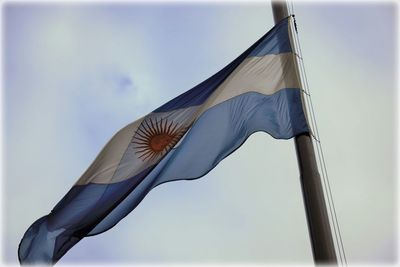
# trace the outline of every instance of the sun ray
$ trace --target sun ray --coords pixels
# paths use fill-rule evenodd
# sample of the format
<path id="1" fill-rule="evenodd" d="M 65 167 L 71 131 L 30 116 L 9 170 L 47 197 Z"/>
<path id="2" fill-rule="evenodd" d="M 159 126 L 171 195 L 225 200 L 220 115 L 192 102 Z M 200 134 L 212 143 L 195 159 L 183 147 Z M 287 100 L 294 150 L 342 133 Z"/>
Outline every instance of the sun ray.
<path id="1" fill-rule="evenodd" d="M 165 119 L 164 122 L 164 126 L 163 129 L 164 127 L 164 132 L 166 132 L 167 124 L 167 119 Z"/>
<path id="2" fill-rule="evenodd" d="M 146 130 L 149 135 L 150 137 L 150 135 L 154 135 L 155 133 L 153 130 L 152 126 L 149 125 L 146 119 L 144 122 L 145 123 L 147 127 L 145 127 L 144 123 L 143 125 L 143 129 Z"/>
<path id="3" fill-rule="evenodd" d="M 166 132 L 168 133 L 166 134 L 170 134 L 170 132 L 171 134 L 170 129 L 173 123 L 173 121 L 171 121 Z"/>
<path id="4" fill-rule="evenodd" d="M 161 118 L 159 123 L 157 123 L 157 129 L 159 126 L 159 132 L 164 132 L 162 128 L 162 118 Z"/>
<path id="5" fill-rule="evenodd" d="M 176 123 L 171 130 L 171 133 L 174 133 L 176 128 L 178 125 L 177 123 Z"/>
<path id="6" fill-rule="evenodd" d="M 138 144 L 142 143 L 146 143 L 147 141 L 148 140 L 143 138 L 143 137 L 138 136 L 131 142 L 133 143 L 137 143 Z"/>
<path id="7" fill-rule="evenodd" d="M 140 136 L 144 138 L 148 138 L 149 136 L 149 134 L 145 132 L 141 129 L 139 128 L 136 133 Z"/>
<path id="8" fill-rule="evenodd" d="M 145 159 L 150 155 L 155 154 L 151 151 L 146 151 L 148 152 L 145 152 L 142 154 L 141 155 L 139 158 L 141 158 Z"/>
<path id="9" fill-rule="evenodd" d="M 150 158 L 155 154 L 153 152 L 149 152 L 145 154 L 144 153 L 143 160 L 151 159 Z"/>
<path id="10" fill-rule="evenodd" d="M 153 123 L 153 122 L 152 118 L 149 119 L 153 132 L 154 130 L 154 134 L 158 133 L 157 132 L 157 130 Z"/>
<path id="11" fill-rule="evenodd" d="M 148 150 L 148 146 L 146 145 L 142 146 L 139 146 L 135 147 L 139 150 L 136 152 L 143 152 Z"/>
<path id="12" fill-rule="evenodd" d="M 143 122 L 141 126 L 141 127 L 138 128 L 139 132 L 140 130 L 144 135 L 149 136 L 150 134 L 151 133 L 147 130 L 151 127 L 147 126 L 146 128 L 146 126 Z"/>
<path id="13" fill-rule="evenodd" d="M 159 129 L 159 127 L 161 122 L 160 120 L 160 123 L 156 121 L 158 120 L 156 118 L 155 121 L 156 127 L 158 132 L 161 133 L 162 132 L 160 127 Z"/>

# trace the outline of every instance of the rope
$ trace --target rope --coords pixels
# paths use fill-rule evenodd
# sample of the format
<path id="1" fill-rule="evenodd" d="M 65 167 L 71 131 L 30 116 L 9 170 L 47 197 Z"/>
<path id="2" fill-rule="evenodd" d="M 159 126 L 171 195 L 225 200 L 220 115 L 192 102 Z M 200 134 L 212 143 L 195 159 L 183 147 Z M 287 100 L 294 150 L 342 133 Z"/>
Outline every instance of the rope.
<path id="1" fill-rule="evenodd" d="M 338 222 L 331 189 L 326 167 L 326 165 L 321 143 L 320 141 L 319 132 L 317 124 L 316 119 L 314 108 L 312 101 L 307 77 L 305 72 L 304 61 L 305 60 L 301 60 L 301 79 L 305 82 L 306 90 L 305 90 L 308 94 L 307 103 L 308 109 L 311 115 L 311 119 L 313 132 L 316 132 L 316 137 L 314 134 L 314 139 L 319 141 L 314 145 L 316 145 L 319 162 L 319 167 L 320 167 L 323 179 L 323 184 L 327 197 L 330 214 L 330 218 L 332 222 L 340 259 L 343 264 L 343 259 L 347 266 L 347 262 L 345 254 L 339 226 Z M 301 47 L 300 47 L 298 34 L 296 37 L 297 41 L 297 45 L 300 51 L 300 55 L 302 55 Z"/>
<path id="2" fill-rule="evenodd" d="M 329 210 L 330 219 L 332 222 L 335 237 L 336 245 L 338 249 L 340 261 L 343 265 L 343 258 L 342 254 L 344 254 L 342 246 L 340 231 L 339 232 L 337 218 L 334 205 L 328 177 L 327 175 L 325 162 L 321 144 L 319 134 L 315 113 L 312 101 L 307 77 L 305 73 L 304 60 L 301 60 L 301 78 L 305 84 L 305 90 L 308 94 L 308 98 L 306 99 L 307 105 L 311 120 L 311 124 L 313 132 L 317 134 L 314 134 L 314 139 L 320 142 L 314 142 L 317 152 L 319 168 L 320 168 L 322 176 L 322 182 L 327 199 Z M 297 45 L 300 51 L 301 56 L 302 55 L 301 48 L 299 44 L 298 36 L 296 36 Z"/>
<path id="3" fill-rule="evenodd" d="M 317 125 L 314 107 L 312 102 L 308 79 L 306 74 L 303 56 L 300 44 L 294 12 L 293 1 L 290 1 L 290 5 L 288 6 L 290 15 L 294 18 L 293 22 L 295 27 L 296 32 L 295 37 L 296 37 L 295 44 L 295 49 L 298 48 L 299 56 L 296 52 L 296 56 L 301 63 L 300 76 L 301 84 L 305 84 L 305 89 L 302 89 L 305 95 L 306 103 L 307 107 L 306 111 L 311 119 L 311 127 L 313 140 L 316 148 L 317 148 L 318 162 L 319 167 L 321 171 L 325 193 L 328 200 L 329 212 L 333 227 L 336 240 L 336 246 L 337 246 L 341 263 L 347 266 L 347 260 L 343 243 L 341 235 L 335 207 L 331 188 L 327 171 L 325 159 L 323 152 L 322 145 Z"/>

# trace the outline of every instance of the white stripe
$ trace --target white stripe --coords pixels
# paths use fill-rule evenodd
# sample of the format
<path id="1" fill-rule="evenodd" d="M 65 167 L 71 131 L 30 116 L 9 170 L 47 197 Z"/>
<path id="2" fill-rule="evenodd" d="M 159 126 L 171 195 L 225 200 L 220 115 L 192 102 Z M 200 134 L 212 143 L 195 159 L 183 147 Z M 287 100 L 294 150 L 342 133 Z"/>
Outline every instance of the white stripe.
<path id="1" fill-rule="evenodd" d="M 268 55 L 261 57 L 253 57 L 245 59 L 233 72 L 211 95 L 202 105 L 188 107 L 167 112 L 154 113 L 148 114 L 147 118 L 167 119 L 185 127 L 189 126 L 206 111 L 216 105 L 239 95 L 249 92 L 256 92 L 267 95 L 273 94 L 281 89 L 290 88 L 300 88 L 294 66 L 292 53 L 286 53 L 275 55 Z M 88 169 L 76 183 L 76 185 L 80 185 L 90 183 L 112 183 L 119 182 L 134 176 L 152 165 L 156 164 L 159 159 L 148 161 L 144 161 L 138 157 L 133 149 L 129 147 L 133 137 L 144 118 L 141 118 L 120 130 L 106 145 L 92 164 Z M 122 158 L 128 156 L 127 160 Z"/>
<path id="2" fill-rule="evenodd" d="M 270 95 L 282 89 L 289 88 L 301 88 L 297 78 L 296 71 L 293 60 L 293 53 L 282 53 L 284 54 L 272 55 L 268 55 L 261 57 L 253 57 L 245 59 L 235 70 L 214 92 L 203 105 L 199 115 L 208 109 L 216 105 L 229 99 L 247 92 L 256 92 L 267 95 Z"/>

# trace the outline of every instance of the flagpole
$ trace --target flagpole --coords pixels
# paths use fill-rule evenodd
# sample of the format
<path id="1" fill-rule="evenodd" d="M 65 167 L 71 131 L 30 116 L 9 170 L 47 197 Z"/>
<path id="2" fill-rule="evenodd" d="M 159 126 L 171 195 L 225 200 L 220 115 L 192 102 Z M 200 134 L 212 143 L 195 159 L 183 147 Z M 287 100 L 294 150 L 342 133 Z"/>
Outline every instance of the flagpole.
<path id="1" fill-rule="evenodd" d="M 321 180 L 317 167 L 315 155 L 311 138 L 309 134 L 300 134 L 295 137 L 295 145 L 299 168 L 301 185 L 305 208 L 314 261 L 317 264 L 337 264 L 337 260 L 333 240 L 322 187 Z M 272 0 L 272 8 L 275 24 L 289 15 L 286 1 L 282 1 Z"/>

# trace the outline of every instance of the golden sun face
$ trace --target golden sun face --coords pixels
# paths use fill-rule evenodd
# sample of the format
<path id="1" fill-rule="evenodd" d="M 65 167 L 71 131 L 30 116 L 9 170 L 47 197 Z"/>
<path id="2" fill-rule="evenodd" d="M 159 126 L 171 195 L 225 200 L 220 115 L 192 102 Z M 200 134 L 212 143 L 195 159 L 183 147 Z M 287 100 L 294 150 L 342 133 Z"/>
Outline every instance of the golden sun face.
<path id="1" fill-rule="evenodd" d="M 159 120 L 150 118 L 146 118 L 141 124 L 137 130 L 132 142 L 134 144 L 135 152 L 138 156 L 138 157 L 144 161 L 148 160 L 150 161 L 162 156 L 168 151 L 175 146 L 175 145 L 180 139 L 184 134 L 187 128 L 178 127 L 178 123 L 175 123 L 164 118 Z"/>

